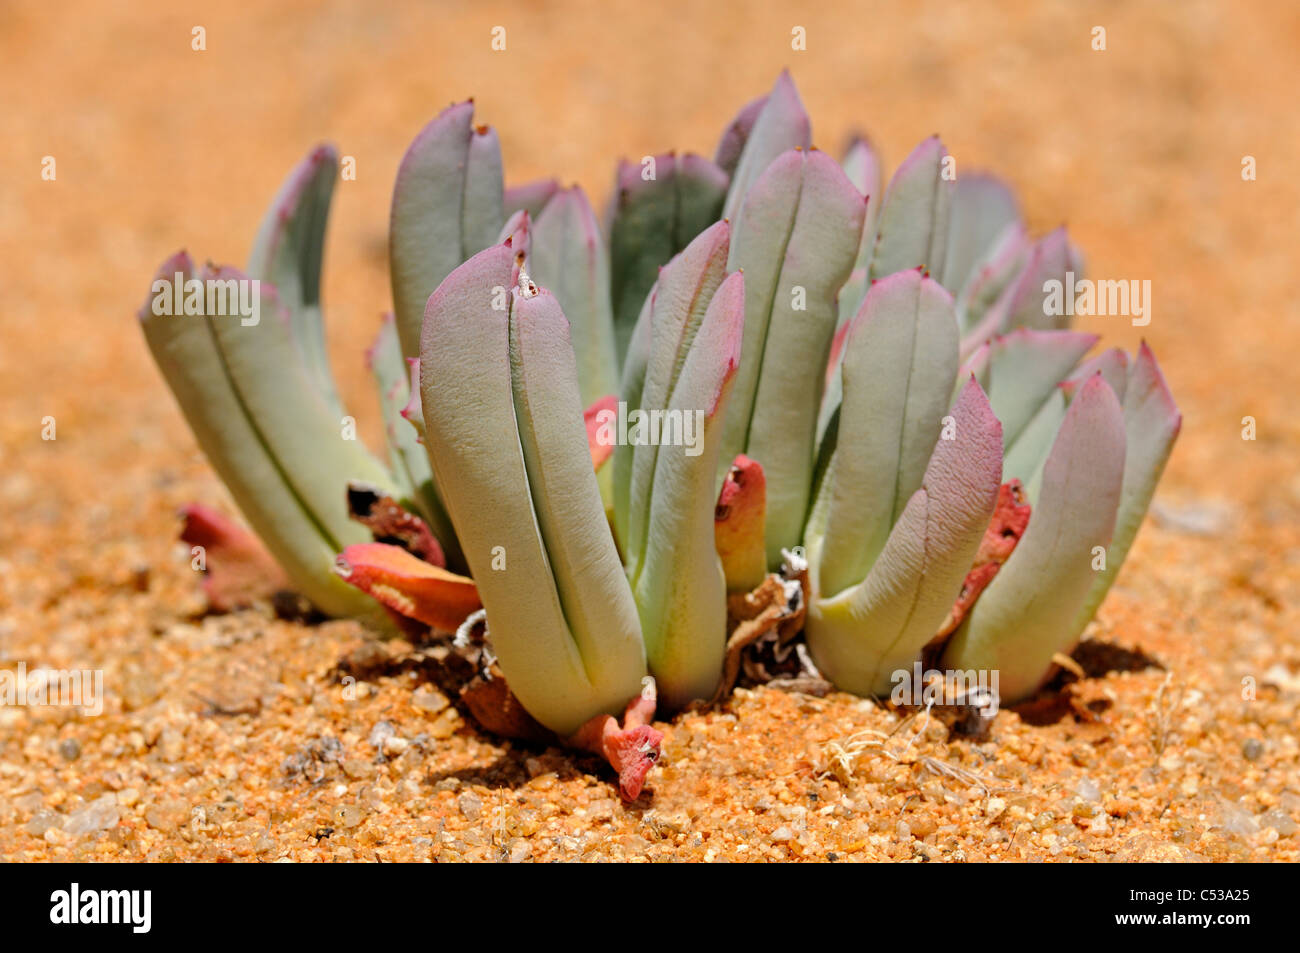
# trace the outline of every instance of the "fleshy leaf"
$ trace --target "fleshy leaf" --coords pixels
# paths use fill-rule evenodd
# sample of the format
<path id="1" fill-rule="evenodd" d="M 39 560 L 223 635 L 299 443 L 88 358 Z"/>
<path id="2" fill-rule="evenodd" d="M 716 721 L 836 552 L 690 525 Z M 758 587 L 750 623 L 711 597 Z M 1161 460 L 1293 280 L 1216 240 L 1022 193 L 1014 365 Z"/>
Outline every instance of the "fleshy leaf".
<path id="1" fill-rule="evenodd" d="M 1032 249 L 1024 225 L 1013 224 L 993 243 L 984 259 L 976 265 L 957 297 L 958 318 L 963 337 L 960 357 L 965 361 L 974 351 L 1001 331 L 1004 315 L 993 308 L 1023 270 Z"/>
<path id="2" fill-rule="evenodd" d="M 995 508 L 969 571 L 951 610 L 926 650 L 941 648 L 951 634 L 964 619 L 982 592 L 992 580 L 1011 554 L 1026 530 L 1032 509 L 1024 498 L 1022 486 L 1017 479 L 1000 485 Z"/>
<path id="3" fill-rule="evenodd" d="M 824 377 L 816 371 L 826 366 L 836 325 L 836 294 L 851 270 L 861 233 L 866 202 L 834 161 L 822 152 L 792 150 L 777 158 L 752 185 L 736 226 L 727 268 L 746 272 L 744 350 L 726 423 L 721 460 L 729 461 L 742 452 L 762 463 L 767 483 L 767 520 L 765 534 L 769 569 L 779 568 L 782 549 L 799 544 L 809 502 Z"/>
<path id="4" fill-rule="evenodd" d="M 337 550 L 350 543 L 366 541 L 365 531 L 350 520 L 346 500 L 346 486 L 352 479 L 372 484 L 395 496 L 400 495 L 388 473 L 355 436 L 355 423 L 340 417 L 308 383 L 308 370 L 295 359 L 289 314 L 280 306 L 271 287 L 262 285 L 259 321 L 249 325 L 238 315 L 208 314 L 207 320 L 225 368 L 246 414 L 286 481 Z M 244 277 L 236 269 L 205 269 L 204 279 L 236 282 Z"/>
<path id="5" fill-rule="evenodd" d="M 498 243 L 508 243 L 516 253 L 516 263 L 521 265 L 520 255 L 525 262 L 531 259 L 532 240 L 534 225 L 534 219 L 527 210 L 519 210 L 510 215 L 498 237 Z"/>
<path id="6" fill-rule="evenodd" d="M 1072 396 L 1073 392 L 1096 373 L 1101 373 L 1122 404 L 1124 404 L 1129 365 L 1129 356 L 1122 348 L 1110 348 L 1083 362 L 1070 376 L 1067 381 L 1067 392 Z"/>
<path id="7" fill-rule="evenodd" d="M 1036 691 L 1051 669 L 1053 655 L 1069 651 L 1077 637 L 1076 618 L 1095 579 L 1095 548 L 1110 544 L 1120 497 L 1125 455 L 1124 417 L 1117 398 L 1099 374 L 1088 380 L 1071 403 L 1043 471 L 1042 487 L 1024 536 L 949 643 L 939 665 L 949 669 L 997 671 L 999 697 L 1012 703 Z"/>
<path id="8" fill-rule="evenodd" d="M 839 409 L 842 399 L 842 368 L 843 348 L 848 336 L 851 322 L 843 321 L 838 328 L 833 338 L 825 376 L 825 388 L 822 398 L 817 427 L 817 445 L 820 449 L 824 445 L 827 432 L 832 418 Z M 855 270 L 854 275 L 863 274 Z"/>
<path id="9" fill-rule="evenodd" d="M 647 296 L 633 331 L 621 376 L 619 393 L 625 406 L 630 410 L 640 408 L 651 343 L 651 321 L 657 290 L 657 284 Z M 631 483 L 635 460 L 636 448 L 625 440 L 617 444 L 611 469 L 613 485 L 612 490 L 613 505 L 612 524 L 620 549 L 624 552 L 625 562 L 629 562 L 628 539 L 631 517 Z"/>
<path id="10" fill-rule="evenodd" d="M 995 506 L 1001 470 L 1001 433 L 999 424 L 978 384 L 971 378 L 953 410 L 952 439 L 938 439 L 918 489 L 910 497 L 877 560 L 863 581 L 828 599 L 813 597 L 806 625 L 808 641 L 818 668 L 839 687 L 863 695 L 888 695 L 894 671 L 910 668 L 946 617 L 975 556 Z"/>
<path id="11" fill-rule="evenodd" d="M 152 354 L 207 459 L 227 487 L 243 515 L 290 578 L 294 588 L 327 614 L 338 616 L 367 616 L 377 611 L 376 604 L 338 579 L 331 569 L 337 549 L 292 487 L 252 421 L 229 375 L 206 316 L 181 313 L 179 306 L 164 309 L 155 289 L 138 314 Z M 179 273 L 182 283 L 197 277 L 189 256 L 182 252 L 163 262 L 155 282 L 171 284 Z M 347 477 L 341 477 L 338 488 L 340 503 Z M 261 321 L 275 320 L 273 313 L 262 314 Z M 364 538 L 363 529 L 353 526 L 359 537 Z M 280 409 L 292 416 L 292 405 Z"/>
<path id="12" fill-rule="evenodd" d="M 1041 472 L 1066 413 L 1068 403 L 1063 386 L 1057 387 L 1047 398 L 1005 453 L 1003 481 L 1018 480 L 1022 482 L 1026 497 L 1031 503 L 1035 500 L 1040 481 Z"/>
<path id="13" fill-rule="evenodd" d="M 556 298 L 545 288 L 534 294 L 514 292 L 510 334 L 515 414 L 534 510 L 567 623 L 593 686 L 610 692 L 601 707 L 620 706 L 632 695 L 646 672 L 637 609 L 607 522 L 588 447 L 586 427 L 579 422 L 583 411 L 579 396 L 579 380 L 568 323 Z"/>
<path id="14" fill-rule="evenodd" d="M 696 447 L 665 445 L 657 457 L 649 504 L 649 525 L 653 527 L 639 572 L 632 576 L 649 666 L 665 704 L 672 710 L 697 699 L 711 698 L 721 675 L 726 635 L 726 582 L 714 540 L 714 506 L 722 421 L 740 353 L 744 315 L 744 275 L 730 275 L 716 291 L 684 358 L 665 409 L 701 419 L 703 432 Z M 661 343 L 670 348 L 673 342 L 665 337 Z M 639 503 L 634 486 L 633 509 Z"/>
<path id="15" fill-rule="evenodd" d="M 830 597 L 863 580 L 888 540 L 892 527 L 921 483 L 947 416 L 950 384 L 957 370 L 957 332 L 951 296 L 937 282 L 914 269 L 896 273 L 874 284 L 849 330 L 842 363 L 844 396 L 841 403 L 838 441 L 806 534 L 815 590 Z"/>
<path id="16" fill-rule="evenodd" d="M 811 144 L 811 122 L 787 69 L 783 70 L 770 93 L 764 100 L 747 135 L 728 189 L 722 213 L 723 217 L 732 220 L 739 214 L 751 186 L 777 157 L 792 149 L 808 149 Z"/>
<path id="17" fill-rule="evenodd" d="M 670 153 L 654 157 L 654 178 L 647 178 L 649 168 L 641 163 L 622 162 L 619 167 L 610 221 L 610 293 L 614 315 L 617 361 L 624 362 L 633 327 L 661 267 L 690 244 L 705 229 L 719 218 L 728 180 L 726 173 L 707 160 L 690 154 L 680 157 Z"/>
<path id="18" fill-rule="evenodd" d="M 1047 331 L 1022 328 L 995 339 L 977 351 L 963 369 L 963 375 L 973 372 L 986 390 L 995 412 L 1003 424 L 1004 440 L 1011 447 L 1042 405 L 1098 339 L 1098 335 L 1071 331 Z"/>
<path id="19" fill-rule="evenodd" d="M 1107 552 L 1105 569 L 1098 574 L 1074 622 L 1076 636 L 1081 634 L 1110 589 L 1139 530 L 1175 441 L 1181 429 L 1182 418 L 1151 350 L 1143 340 L 1128 377 L 1123 406 L 1126 440 L 1126 453 L 1122 488 L 1114 533 Z"/>
<path id="20" fill-rule="evenodd" d="M 570 324 L 570 333 L 577 357 L 581 398 L 584 406 L 616 390 L 618 383 L 613 322 L 610 300 L 608 254 L 594 214 L 583 190 L 576 186 L 556 193 L 531 228 L 531 252 L 528 257 L 530 277 L 553 293 Z"/>
<path id="21" fill-rule="evenodd" d="M 1032 502 L 1036 497 L 1041 484 L 1041 471 L 1059 428 L 1064 418 L 1069 401 L 1080 386 L 1099 371 L 1120 400 L 1124 400 L 1128 363 L 1128 356 L 1122 349 L 1114 348 L 1103 352 L 1079 365 L 1044 402 L 1007 449 L 1004 461 L 1004 481 L 1018 479 L 1023 482 L 1026 498 Z"/>
<path id="22" fill-rule="evenodd" d="M 715 546 L 722 563 L 728 591 L 749 592 L 761 584 L 767 572 L 764 533 L 766 502 L 766 486 L 762 465 L 742 454 L 736 457 L 725 479 L 715 508 L 714 523 Z"/>
<path id="23" fill-rule="evenodd" d="M 522 300 L 516 291 L 502 296 L 515 266 L 513 249 L 500 244 L 483 251 L 453 271 L 428 300 L 421 352 L 421 390 L 429 458 L 487 612 L 489 637 L 512 690 L 534 718 L 558 733 L 568 735 L 598 713 L 617 711 L 637 691 L 644 672 L 642 649 L 635 632 L 608 627 L 593 635 L 581 620 L 588 611 L 574 605 L 576 632 L 565 616 L 575 598 L 575 567 L 591 567 L 593 588 L 586 598 L 606 602 L 610 562 L 624 587 L 592 472 L 572 352 L 566 333 L 534 355 L 528 321 L 537 319 L 555 335 L 565 323 L 549 294 L 543 299 L 556 313 L 511 315 Z M 528 403 L 517 405 L 516 361 L 523 361 Z M 525 459 L 548 455 L 535 474 L 527 469 Z M 524 322 L 514 335 L 511 326 L 515 318 Z"/>
<path id="24" fill-rule="evenodd" d="M 1020 220 L 1018 204 L 1012 191 L 1000 180 L 990 175 L 976 173 L 959 175 L 953 190 L 945 262 L 940 279 L 942 284 L 955 295 L 962 290 L 973 273 L 1009 227 L 1017 225 Z"/>
<path id="25" fill-rule="evenodd" d="M 420 358 L 406 358 L 409 374 L 409 383 L 408 387 L 409 397 L 407 404 L 401 409 L 400 414 L 411 426 L 417 434 L 417 441 L 423 445 L 425 432 L 419 382 L 420 382 Z"/>
<path id="26" fill-rule="evenodd" d="M 394 319 L 391 313 L 386 313 L 382 319 L 379 331 L 365 355 L 367 366 L 374 380 L 379 399 L 389 459 L 389 465 L 395 480 L 404 495 L 413 497 L 417 474 L 422 479 L 428 479 L 428 463 L 413 428 L 401 418 L 401 412 L 410 400 L 408 372 L 401 355 Z M 410 461 L 404 455 L 410 452 Z M 412 463 L 416 470 L 412 474 Z"/>
<path id="27" fill-rule="evenodd" d="M 647 414 L 666 409 L 692 344 L 712 299 L 725 274 L 731 229 L 726 222 L 718 222 L 703 232 L 663 269 L 655 290 L 652 310 L 648 317 L 650 344 L 643 386 L 638 404 L 627 404 Z M 629 440 L 634 443 L 629 489 L 629 518 L 624 554 L 630 578 L 635 582 L 640 572 L 650 532 L 650 513 L 657 462 L 664 449 L 655 441 L 634 439 L 637 435 L 630 430 Z M 705 493 L 711 506 L 716 497 L 716 488 Z M 642 419 L 648 429 L 652 417 Z"/>
<path id="28" fill-rule="evenodd" d="M 336 571 L 342 579 L 366 593 L 399 615 L 414 619 L 442 632 L 454 632 L 467 617 L 482 606 L 473 580 L 421 560 L 400 546 L 376 542 L 352 545 L 345 548 L 336 561 Z"/>
<path id="29" fill-rule="evenodd" d="M 504 223 L 502 164 L 497 134 L 491 129 L 473 126 L 473 101 L 450 106 L 424 128 L 408 148 L 397 173 L 390 215 L 390 262 L 395 314 L 403 352 L 407 357 L 418 356 L 422 320 L 427 299 L 449 273 L 468 258 L 494 242 Z"/>
<path id="30" fill-rule="evenodd" d="M 1066 272 L 1073 269 L 1073 257 L 1065 228 L 1061 227 L 1049 233 L 1034 244 L 1017 278 L 1010 283 L 986 316 L 983 323 L 997 325 L 989 332 L 1008 331 L 1023 327 L 1034 329 L 1060 329 L 1068 327 L 1070 320 L 1063 307 L 1060 314 L 1047 314 L 1046 309 L 1049 304 L 1047 285 L 1049 281 L 1065 282 Z"/>
<path id="31" fill-rule="evenodd" d="M 742 152 L 755 123 L 767 100 L 767 96 L 763 95 L 748 102 L 737 114 L 725 129 L 715 153 L 714 163 L 730 177 L 734 173 Z"/>
<path id="32" fill-rule="evenodd" d="M 923 141 L 896 170 L 887 188 L 880 207 L 876 243 L 870 266 L 870 277 L 875 280 L 903 270 L 923 267 L 940 276 L 945 266 L 953 181 L 945 176 L 946 150 L 937 136 Z"/>
<path id="33" fill-rule="evenodd" d="M 274 284 L 281 302 L 290 311 L 292 335 L 300 350 L 310 378 L 328 405 L 341 417 L 342 411 L 329 363 L 321 311 L 321 276 L 325 232 L 333 189 L 338 170 L 338 153 L 332 145 L 319 145 L 295 167 L 280 189 L 260 225 L 249 260 L 248 275 Z"/>
<path id="34" fill-rule="evenodd" d="M 405 496 L 427 523 L 442 546 L 450 567 L 461 572 L 465 566 L 454 532 L 433 479 L 426 452 L 421 444 L 423 424 L 418 393 L 418 359 L 403 361 L 394 318 L 386 313 L 376 338 L 365 356 L 378 390 L 391 470 Z"/>
<path id="35" fill-rule="evenodd" d="M 503 208 L 505 217 L 510 217 L 521 211 L 526 211 L 531 218 L 536 219 L 560 187 L 558 180 L 552 178 L 536 180 L 504 189 Z"/>
<path id="36" fill-rule="evenodd" d="M 839 294 L 838 321 L 842 327 L 857 313 L 869 285 L 870 265 L 875 250 L 879 212 L 883 198 L 883 170 L 879 156 L 865 138 L 854 138 L 842 162 L 846 175 L 855 188 L 867 198 L 863 229 L 853 271 Z"/>

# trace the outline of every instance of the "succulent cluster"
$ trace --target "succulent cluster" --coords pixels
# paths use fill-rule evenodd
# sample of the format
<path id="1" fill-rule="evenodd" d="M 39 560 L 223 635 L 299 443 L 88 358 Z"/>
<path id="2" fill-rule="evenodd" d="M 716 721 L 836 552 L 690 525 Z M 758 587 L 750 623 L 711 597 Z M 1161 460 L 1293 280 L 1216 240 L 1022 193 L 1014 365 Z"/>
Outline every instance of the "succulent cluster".
<path id="1" fill-rule="evenodd" d="M 602 753 L 620 770 L 623 792 L 634 797 L 658 745 L 650 716 L 714 696 L 735 678 L 735 646 L 763 633 L 788 648 L 802 630 L 812 662 L 836 686 L 862 694 L 888 694 L 892 674 L 924 658 L 954 669 L 998 670 L 1005 700 L 1030 695 L 1084 631 L 1132 544 L 1181 422 L 1150 350 L 1091 352 L 1097 336 L 1073 331 L 1045 305 L 1046 285 L 1082 268 L 1063 229 L 1031 239 L 1008 189 L 991 176 L 960 174 L 937 137 L 922 142 L 887 181 L 872 146 L 855 140 L 841 163 L 812 147 L 809 119 L 788 74 L 767 95 L 745 106 L 725 131 L 714 159 L 668 153 L 621 165 L 603 225 L 580 188 L 542 182 L 506 189 L 496 133 L 474 125 L 472 103 L 450 106 L 417 136 L 399 168 L 391 209 L 390 252 L 394 310 L 368 354 L 385 417 L 386 462 L 350 438 L 321 333 L 320 279 L 323 238 L 338 157 L 320 146 L 291 174 L 258 233 L 247 275 L 174 256 L 161 267 L 159 282 L 258 280 L 262 319 L 254 325 L 203 297 L 185 317 L 142 310 L 145 336 L 203 449 L 291 586 L 328 614 L 409 620 L 462 635 L 485 624 L 491 664 L 529 715 L 549 731 Z M 251 538 L 206 509 L 192 511 L 194 533 L 247 564 L 257 550 Z M 209 593 L 226 601 L 276 576 L 269 568 Z"/>

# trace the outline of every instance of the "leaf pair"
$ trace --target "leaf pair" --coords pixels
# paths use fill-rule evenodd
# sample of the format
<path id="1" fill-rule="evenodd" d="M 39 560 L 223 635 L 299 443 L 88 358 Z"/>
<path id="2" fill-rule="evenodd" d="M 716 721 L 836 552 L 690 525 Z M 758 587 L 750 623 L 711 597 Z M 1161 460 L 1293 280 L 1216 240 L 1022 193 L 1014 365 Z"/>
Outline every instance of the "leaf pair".
<path id="1" fill-rule="evenodd" d="M 576 361 L 567 322 L 554 296 L 517 272 L 514 249 L 505 244 L 492 246 L 453 271 L 428 300 L 421 343 L 420 382 L 427 453 L 488 616 L 490 641 L 513 691 L 536 720 L 562 735 L 571 734 L 595 714 L 617 712 L 638 693 L 646 665 L 637 610 L 607 525 L 588 446 Z"/>
<path id="2" fill-rule="evenodd" d="M 893 670 L 909 667 L 943 622 L 968 571 L 994 508 L 1001 474 L 1001 426 L 978 384 L 969 380 L 950 412 L 949 399 L 958 361 L 957 329 L 951 294 L 918 270 L 907 270 L 874 283 L 847 334 L 842 357 L 843 393 L 834 440 L 805 535 L 814 593 L 805 631 L 819 668 L 838 685 L 861 694 L 887 693 Z"/>
<path id="3" fill-rule="evenodd" d="M 229 267 L 196 269 L 187 254 L 180 252 L 162 265 L 139 316 L 147 342 L 200 445 L 250 523 L 300 592 L 328 614 L 374 616 L 376 606 L 333 574 L 334 554 L 345 546 L 369 539 L 364 528 L 350 520 L 345 498 L 348 481 L 366 482 L 399 495 L 392 477 L 355 437 L 353 421 L 342 411 L 325 354 L 320 305 L 320 266 L 324 232 L 337 161 L 334 150 L 321 146 L 293 171 L 267 214 L 254 247 L 251 276 Z M 163 294 L 169 284 L 176 293 Z"/>
<path id="4" fill-rule="evenodd" d="M 666 705 L 677 708 L 694 699 L 710 697 L 720 675 L 726 632 L 726 583 L 714 540 L 714 506 L 721 480 L 718 475 L 724 417 L 741 353 L 745 282 L 740 272 L 725 276 L 731 230 L 725 221 L 711 226 L 663 268 L 638 320 L 625 372 L 623 400 L 640 414 L 647 427 L 614 451 L 615 498 L 621 505 L 625 563 L 638 606 L 650 669 Z"/>
<path id="5" fill-rule="evenodd" d="M 1000 670 L 1002 696 L 1016 700 L 1036 690 L 1051 669 L 1053 655 L 1070 651 L 1106 595 L 1133 542 L 1181 426 L 1181 418 L 1150 350 L 1143 342 L 1131 367 L 1122 351 L 1107 351 L 1086 363 L 1056 389 L 1008 454 L 1008 464 L 1023 468 L 1035 510 L 1023 538 L 947 646 L 941 663 L 950 668 Z M 1046 431 L 1055 420 L 1061 420 L 1045 454 L 1038 449 L 1045 442 L 1032 431 Z M 1003 368 L 1002 376 L 1015 376 L 1027 366 L 1022 363 Z M 1031 452 L 1020 449 L 1031 436 L 1038 440 Z"/>

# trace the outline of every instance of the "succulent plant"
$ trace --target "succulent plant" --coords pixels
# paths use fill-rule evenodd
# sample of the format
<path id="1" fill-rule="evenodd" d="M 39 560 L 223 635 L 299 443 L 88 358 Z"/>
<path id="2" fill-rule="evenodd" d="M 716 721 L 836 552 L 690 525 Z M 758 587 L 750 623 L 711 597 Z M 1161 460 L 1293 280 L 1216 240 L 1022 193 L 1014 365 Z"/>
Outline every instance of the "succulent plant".
<path id="1" fill-rule="evenodd" d="M 715 697 L 736 676 L 735 654 L 766 633 L 786 647 L 802 628 L 813 663 L 841 689 L 885 695 L 894 673 L 924 658 L 956 669 L 997 669 L 1007 701 L 1030 695 L 1083 633 L 1130 549 L 1181 422 L 1151 350 L 1089 352 L 1097 342 L 1045 308 L 1046 283 L 1082 266 L 1063 228 L 1031 241 L 1010 190 L 986 174 L 960 176 L 938 138 L 924 140 L 883 185 L 881 160 L 866 139 L 853 140 L 841 164 L 811 146 L 811 125 L 790 76 L 783 73 L 769 94 L 746 105 L 726 129 L 713 159 L 668 153 L 620 165 L 603 229 L 583 191 L 548 180 L 505 189 L 498 140 L 465 103 L 447 108 L 416 137 L 398 172 L 389 224 L 394 309 L 367 356 L 382 399 L 388 462 L 339 434 L 345 415 L 330 373 L 321 325 L 320 268 L 336 156 L 321 146 L 290 177 L 261 227 L 247 275 L 259 279 L 263 320 L 252 326 L 206 301 L 188 318 L 142 309 L 146 337 L 201 446 L 291 584 L 327 613 L 395 618 L 461 634 L 483 624 L 494 670 L 542 730 L 608 757 L 633 798 L 658 752 L 651 716 Z M 193 511 L 194 537 L 228 540 L 218 551 L 252 559 L 250 540 L 205 510 Z M 163 264 L 159 281 L 243 278 L 231 269 L 195 269 L 183 252 Z M 228 605 L 248 574 L 209 586 Z"/>

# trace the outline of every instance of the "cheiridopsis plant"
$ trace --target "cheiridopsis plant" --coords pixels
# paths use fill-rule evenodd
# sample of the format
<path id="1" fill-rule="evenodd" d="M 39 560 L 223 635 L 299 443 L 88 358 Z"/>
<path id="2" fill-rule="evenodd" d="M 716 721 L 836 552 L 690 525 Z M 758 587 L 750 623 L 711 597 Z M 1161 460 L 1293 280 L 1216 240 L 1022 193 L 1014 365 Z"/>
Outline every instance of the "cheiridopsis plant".
<path id="1" fill-rule="evenodd" d="M 417 136 L 399 168 L 389 223 L 393 307 L 367 357 L 384 409 L 387 462 L 338 435 L 344 412 L 325 357 L 319 271 L 336 156 L 322 146 L 291 175 L 258 235 L 248 277 L 260 279 L 261 322 L 253 326 L 202 295 L 187 319 L 149 305 L 141 315 L 151 348 L 209 459 L 293 586 L 331 615 L 372 615 L 378 601 L 392 615 L 465 636 L 482 617 L 490 652 L 516 701 L 553 736 L 602 753 L 619 771 L 622 793 L 634 798 L 658 751 L 651 716 L 714 697 L 734 676 L 735 636 L 761 608 L 786 641 L 800 623 L 817 668 L 842 690 L 886 695 L 895 673 L 923 659 L 959 669 L 996 670 L 1004 700 L 1030 695 L 1083 633 L 1129 551 L 1179 429 L 1180 417 L 1149 348 L 1088 355 L 1098 338 L 1071 330 L 1048 303 L 1048 284 L 1082 265 L 1063 228 L 1031 240 L 1009 188 L 986 174 L 961 174 L 937 136 L 923 141 L 888 178 L 873 146 L 857 138 L 840 164 L 812 146 L 811 124 L 789 75 L 783 73 L 769 94 L 746 105 L 725 130 L 714 158 L 667 153 L 620 165 L 603 228 L 582 190 L 547 180 L 506 189 L 496 133 L 474 124 L 472 103 L 449 107 Z M 252 545 L 208 510 L 191 510 L 196 535 L 229 537 L 222 551 L 248 555 Z M 229 268 L 196 270 L 183 254 L 165 263 L 158 280 L 243 279 Z"/>

